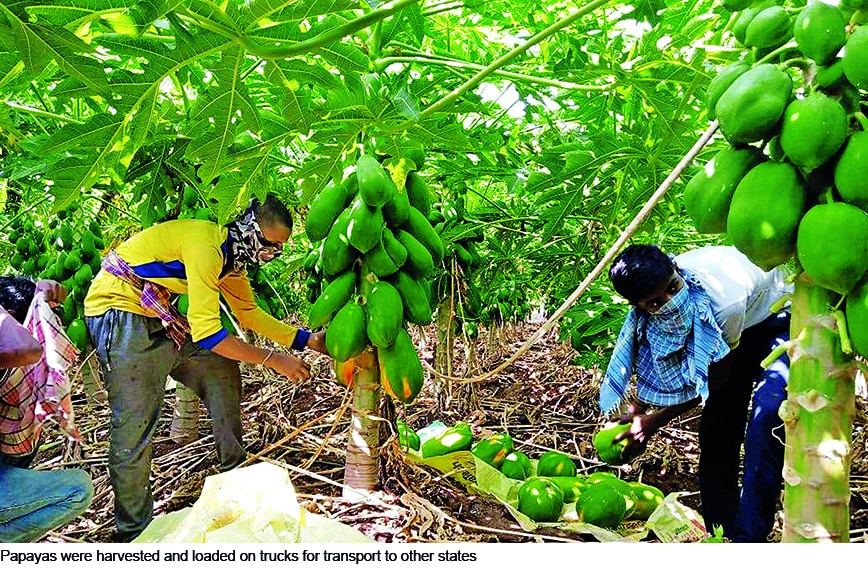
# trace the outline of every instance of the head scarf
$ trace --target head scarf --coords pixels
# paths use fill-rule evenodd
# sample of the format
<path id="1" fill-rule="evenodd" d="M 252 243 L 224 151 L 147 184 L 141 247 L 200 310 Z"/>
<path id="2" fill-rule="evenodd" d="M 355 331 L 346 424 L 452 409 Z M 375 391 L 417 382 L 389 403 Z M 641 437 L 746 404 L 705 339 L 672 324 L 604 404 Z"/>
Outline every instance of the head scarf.
<path id="1" fill-rule="evenodd" d="M 271 244 L 265 238 L 254 213 L 254 205 L 253 202 L 240 217 L 227 225 L 229 240 L 229 244 L 233 258 L 234 270 L 243 271 L 249 266 L 261 265 L 272 260 L 282 253 L 282 249 Z"/>
<path id="2" fill-rule="evenodd" d="M 642 402 L 659 406 L 669 406 L 685 402 L 698 396 L 705 400 L 708 394 L 708 367 L 723 358 L 730 350 L 714 317 L 711 299 L 693 273 L 686 270 L 678 270 L 686 283 L 662 308 L 652 314 L 632 308 L 620 332 L 600 390 L 599 403 L 604 413 L 609 413 L 617 407 L 626 393 L 626 389 L 633 374 L 637 375 L 637 395 Z"/>

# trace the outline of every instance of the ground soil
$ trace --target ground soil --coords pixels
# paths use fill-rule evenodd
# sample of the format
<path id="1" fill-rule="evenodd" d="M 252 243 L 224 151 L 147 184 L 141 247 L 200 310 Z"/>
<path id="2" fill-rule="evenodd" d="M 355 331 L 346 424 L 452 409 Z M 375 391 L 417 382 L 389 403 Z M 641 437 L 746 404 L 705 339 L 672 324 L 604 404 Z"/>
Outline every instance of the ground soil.
<path id="1" fill-rule="evenodd" d="M 349 501 L 341 498 L 348 427 L 348 390 L 335 382 L 329 358 L 312 356 L 313 381 L 295 385 L 254 367 L 244 369 L 243 438 L 253 457 L 288 466 L 302 507 L 353 527 L 379 542 L 522 542 L 595 540 L 592 536 L 548 530 L 524 532 L 505 507 L 492 498 L 471 492 L 438 472 L 408 462 L 393 436 L 382 432 L 380 483 L 368 500 Z M 471 423 L 476 434 L 507 430 L 520 450 L 535 458 L 550 448 L 571 454 L 582 473 L 611 468 L 598 463 L 591 438 L 601 419 L 596 403 L 600 371 L 575 365 L 575 351 L 548 333 L 525 355 L 501 373 L 479 383 L 461 384 L 428 376 L 422 395 L 407 407 L 383 406 L 382 415 L 403 417 L 411 427 L 421 428 L 436 420 L 449 424 L 462 420 Z M 51 431 L 37 461 L 38 468 L 83 467 L 93 476 L 96 495 L 86 515 L 49 534 L 44 541 L 111 542 L 115 540 L 107 465 L 109 412 L 104 397 L 79 383 L 75 401 L 78 424 L 85 436 L 81 443 L 67 442 Z M 203 406 L 196 440 L 183 446 L 168 438 L 174 395 L 169 390 L 154 444 L 153 484 L 157 516 L 194 504 L 206 477 L 217 472 L 210 422 Z M 621 478 L 653 484 L 666 493 L 685 492 L 680 501 L 699 510 L 696 469 L 698 411 L 671 423 L 652 441 L 646 453 L 616 471 Z M 480 339 L 456 339 L 452 373 L 467 376 L 493 369 L 529 338 L 538 325 L 527 324 L 489 333 L 483 329 Z M 858 395 L 851 480 L 851 541 L 864 541 L 868 535 L 868 452 L 865 433 L 868 403 Z M 429 328 L 413 330 L 425 362 L 433 363 L 435 331 Z M 90 363 L 83 365 L 76 380 L 89 377 Z M 778 524 L 770 540 L 780 540 Z M 644 541 L 656 541 L 653 532 Z"/>

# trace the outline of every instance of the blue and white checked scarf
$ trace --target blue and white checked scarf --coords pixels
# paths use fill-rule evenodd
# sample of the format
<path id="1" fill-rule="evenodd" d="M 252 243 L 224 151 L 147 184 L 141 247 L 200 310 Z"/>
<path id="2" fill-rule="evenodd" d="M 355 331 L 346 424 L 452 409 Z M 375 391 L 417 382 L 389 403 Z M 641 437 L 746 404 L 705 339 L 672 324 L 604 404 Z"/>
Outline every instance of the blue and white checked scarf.
<path id="1" fill-rule="evenodd" d="M 642 402 L 659 406 L 669 406 L 679 404 L 700 396 L 704 401 L 708 394 L 708 369 L 710 364 L 723 358 L 730 350 L 715 319 L 709 296 L 693 273 L 682 269 L 680 273 L 687 284 L 656 313 L 650 314 L 635 308 L 631 309 L 621 329 L 601 387 L 599 401 L 601 410 L 608 414 L 618 407 L 625 394 L 633 373 L 637 374 L 637 396 Z"/>

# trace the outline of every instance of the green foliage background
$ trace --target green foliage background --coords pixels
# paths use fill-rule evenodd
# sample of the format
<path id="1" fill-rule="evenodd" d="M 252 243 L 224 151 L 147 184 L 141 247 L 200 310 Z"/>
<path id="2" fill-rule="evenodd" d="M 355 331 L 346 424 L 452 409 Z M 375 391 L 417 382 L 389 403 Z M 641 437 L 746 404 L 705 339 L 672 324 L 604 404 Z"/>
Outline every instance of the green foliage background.
<path id="1" fill-rule="evenodd" d="M 274 191 L 303 216 L 306 206 L 334 175 L 340 177 L 364 148 L 392 154 L 411 143 L 423 145 L 428 156 L 423 174 L 439 198 L 465 197 L 467 221 L 485 228 L 484 259 L 474 278 L 487 304 L 530 308 L 526 297 L 554 308 L 574 289 L 708 124 L 701 104 L 705 86 L 718 68 L 739 56 L 727 27 L 731 15 L 711 1 L 527 2 L 512 0 L 396 0 L 392 2 L 337 0 L 51 0 L 7 1 L 0 4 L 0 148 L 3 211 L 0 234 L 23 212 L 45 224 L 61 210 L 84 211 L 98 218 L 109 243 L 156 222 L 181 215 L 185 191 L 213 218 L 225 223 L 254 197 Z M 699 240 L 683 216 L 678 184 L 637 239 L 655 241 L 675 252 Z M 599 294 L 578 305 L 567 319 L 565 330 L 584 326 L 604 313 L 610 326 L 587 331 L 606 340 L 619 317 L 617 302 L 601 283 Z M 277 278 L 292 280 L 306 248 L 298 247 Z M 524 311 L 510 311 L 508 318 L 526 318 Z"/>

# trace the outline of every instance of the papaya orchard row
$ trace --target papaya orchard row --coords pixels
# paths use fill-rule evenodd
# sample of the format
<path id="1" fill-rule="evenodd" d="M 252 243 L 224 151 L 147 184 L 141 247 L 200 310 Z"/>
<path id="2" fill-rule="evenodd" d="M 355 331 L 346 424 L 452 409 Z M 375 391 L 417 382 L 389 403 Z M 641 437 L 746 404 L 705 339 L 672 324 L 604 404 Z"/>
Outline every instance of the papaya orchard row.
<path id="1" fill-rule="evenodd" d="M 863 174 L 868 154 L 868 122 L 864 114 L 868 84 L 868 34 L 862 2 L 844 2 L 839 8 L 816 0 L 799 9 L 784 8 L 772 0 L 754 2 L 725 1 L 722 5 L 738 12 L 732 30 L 737 40 L 748 49 L 744 58 L 719 71 L 707 89 L 706 104 L 709 118 L 716 118 L 728 146 L 714 155 L 687 183 L 684 194 L 686 210 L 700 233 L 724 233 L 757 265 L 767 270 L 793 259 L 816 284 L 846 297 L 845 312 L 849 333 L 856 351 L 868 356 L 868 178 Z"/>

